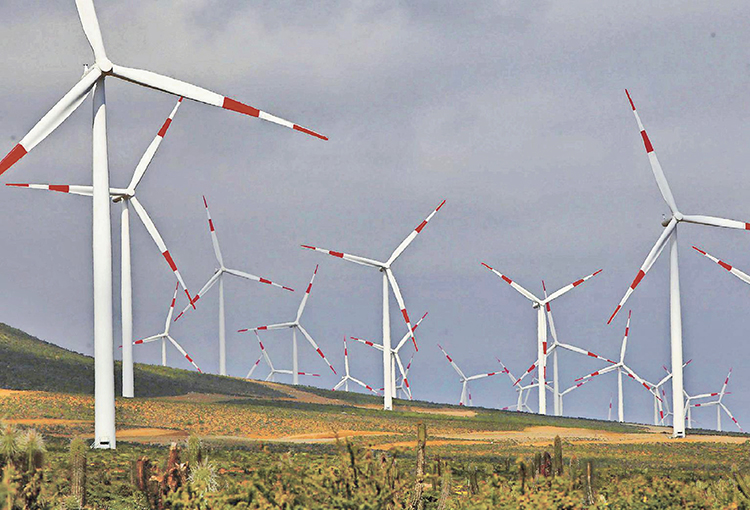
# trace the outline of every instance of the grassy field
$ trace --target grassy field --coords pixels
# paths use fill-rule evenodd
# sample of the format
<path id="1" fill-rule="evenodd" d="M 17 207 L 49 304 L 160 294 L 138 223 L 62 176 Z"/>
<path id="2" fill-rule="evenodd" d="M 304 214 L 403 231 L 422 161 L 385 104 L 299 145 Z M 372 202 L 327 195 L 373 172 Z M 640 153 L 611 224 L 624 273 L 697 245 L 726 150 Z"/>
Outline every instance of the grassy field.
<path id="1" fill-rule="evenodd" d="M 546 417 L 530 414 L 418 402 L 396 401 L 394 413 L 382 413 L 378 397 L 213 376 L 166 368 L 138 365 L 136 375 L 137 399 L 117 399 L 118 449 L 114 451 L 79 450 L 75 455 L 69 451 L 72 439 L 81 438 L 88 444 L 93 436 L 92 359 L 43 342 L 14 329 L 0 324 L 0 450 L 0 508 L 181 509 L 278 508 L 421 508 L 483 508 L 750 508 L 750 435 L 694 433 L 685 440 L 671 440 L 667 429 L 584 419 Z M 418 484 L 417 424 L 427 427 L 423 484 Z M 80 466 L 86 466 L 85 505 L 80 506 Z M 46 452 L 39 450 L 32 431 L 43 435 Z M 560 437 L 559 455 L 553 444 Z"/>

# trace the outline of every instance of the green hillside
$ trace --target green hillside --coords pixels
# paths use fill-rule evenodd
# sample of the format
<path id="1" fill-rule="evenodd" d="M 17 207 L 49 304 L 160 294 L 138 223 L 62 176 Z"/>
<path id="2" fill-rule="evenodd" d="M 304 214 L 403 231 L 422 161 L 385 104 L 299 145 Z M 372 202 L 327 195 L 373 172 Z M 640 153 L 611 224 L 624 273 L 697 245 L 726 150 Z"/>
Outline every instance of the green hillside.
<path id="1" fill-rule="evenodd" d="M 92 357 L 73 352 L 41 340 L 0 322 L 0 389 L 48 391 L 91 395 L 94 391 L 94 361 Z M 201 393 L 217 393 L 262 398 L 287 396 L 260 383 L 165 367 L 141 364 L 136 364 L 134 370 L 136 397 L 153 397 L 182 395 L 190 392 Z M 116 375 L 116 393 L 121 395 L 121 363 L 117 362 L 115 367 Z"/>

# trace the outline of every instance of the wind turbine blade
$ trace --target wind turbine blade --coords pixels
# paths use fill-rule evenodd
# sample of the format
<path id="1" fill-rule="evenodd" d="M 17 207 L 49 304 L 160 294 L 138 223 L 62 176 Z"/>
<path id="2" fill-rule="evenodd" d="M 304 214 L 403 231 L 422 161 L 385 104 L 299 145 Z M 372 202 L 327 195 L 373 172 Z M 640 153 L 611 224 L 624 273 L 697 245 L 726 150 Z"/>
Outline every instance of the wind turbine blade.
<path id="1" fill-rule="evenodd" d="M 466 380 L 467 378 L 466 377 L 457 365 L 444 349 L 442 347 L 440 344 L 437 344 L 439 348 L 443 353 L 451 365 L 461 378 L 462 380 Z"/>
<path id="2" fill-rule="evenodd" d="M 97 62 L 103 65 L 108 62 L 105 50 L 98 20 L 94 7 L 93 0 L 76 0 L 76 4 L 80 20 L 87 39 L 92 49 Z M 107 71 L 110 70 L 106 68 L 103 70 Z"/>
<path id="3" fill-rule="evenodd" d="M 728 228 L 744 230 L 750 230 L 750 223 L 734 220 L 702 215 L 683 215 L 682 221 L 710 226 L 712 226 Z"/>
<path id="4" fill-rule="evenodd" d="M 165 333 L 168 333 L 171 321 L 173 315 L 176 302 L 177 294 L 180 285 L 179 282 L 176 285 L 171 303 L 165 324 Z"/>
<path id="5" fill-rule="evenodd" d="M 409 395 L 411 395 L 409 382 L 407 377 L 408 369 L 405 370 L 399 355 L 396 353 L 394 357 L 397 363 L 398 368 L 401 375 L 404 387 L 404 391 Z"/>
<path id="6" fill-rule="evenodd" d="M 220 249 L 218 239 L 213 222 L 211 217 L 210 212 L 205 195 L 204 194 L 203 199 L 206 212 L 215 255 L 220 266 L 223 267 L 223 258 Z"/>
<path id="7" fill-rule="evenodd" d="M 193 100 L 271 122 L 327 141 L 328 138 L 314 131 L 232 99 L 188 83 L 149 71 L 114 65 L 111 73 L 118 78 L 178 96 L 182 96 Z"/>
<path id="8" fill-rule="evenodd" d="M 393 350 L 396 354 L 410 338 L 412 334 L 408 331 L 402 338 L 397 345 Z M 428 312 L 425 313 L 417 322 L 412 328 L 412 332 L 416 330 L 421 323 L 423 319 L 427 316 Z"/>
<path id="9" fill-rule="evenodd" d="M 322 351 L 317 344 L 313 339 L 309 333 L 305 329 L 305 328 L 298 324 L 298 328 L 303 334 L 308 341 L 316 351 L 327 364 L 334 374 L 338 374 L 335 369 L 328 360 L 325 356 Z"/>
<path id="10" fill-rule="evenodd" d="M 357 379 L 353 377 L 349 376 L 349 380 L 350 380 L 355 383 L 368 390 L 377 395 L 378 393 L 377 391 L 372 388 L 372 387 Z"/>
<path id="11" fill-rule="evenodd" d="M 188 304 L 178 315 L 175 319 L 175 321 L 181 318 L 186 311 L 191 308 L 195 308 L 194 303 L 196 303 L 201 297 L 205 295 L 208 290 L 213 286 L 221 275 L 223 271 L 219 270 L 214 273 L 214 274 L 201 289 L 193 298 L 192 303 Z"/>
<path id="12" fill-rule="evenodd" d="M 163 140 L 182 101 L 182 97 L 181 96 L 177 103 L 159 131 L 146 150 L 137 165 L 128 188 L 128 189 L 133 190 L 138 186 L 148 168 Z"/>
<path id="13" fill-rule="evenodd" d="M 626 365 L 620 364 L 623 370 L 625 370 L 629 376 L 638 382 L 642 385 L 651 393 L 658 399 L 661 400 L 654 388 L 654 386 L 638 376 L 635 372 Z"/>
<path id="14" fill-rule="evenodd" d="M 165 333 L 161 333 L 156 335 L 155 335 L 142 339 L 133 342 L 134 345 L 144 344 L 152 342 L 166 337 Z"/>
<path id="15" fill-rule="evenodd" d="M 569 344 L 561 343 L 556 344 L 561 348 L 574 352 L 601 360 L 612 364 L 616 364 L 616 362 L 610 359 L 603 357 L 592 352 Z"/>
<path id="16" fill-rule="evenodd" d="M 404 300 L 394 275 L 390 268 L 386 268 L 385 271 L 395 297 L 400 309 L 402 316 L 405 321 L 416 351 L 418 351 L 418 347 L 406 308 Z"/>
<path id="17" fill-rule="evenodd" d="M 321 377 L 321 375 L 316 373 L 298 372 L 297 373 L 298 375 L 305 376 L 317 377 Z"/>
<path id="18" fill-rule="evenodd" d="M 564 396 L 578 388 L 579 388 L 591 380 L 592 379 L 586 379 L 574 385 L 560 393 L 560 396 Z"/>
<path id="19" fill-rule="evenodd" d="M 54 107 L 43 117 L 0 162 L 0 176 L 22 158 L 51 133 L 78 108 L 85 99 L 102 73 L 97 67 L 92 67 L 81 79 Z"/>
<path id="20" fill-rule="evenodd" d="M 363 339 L 355 337 L 350 337 L 351 339 L 359 342 L 374 348 L 382 352 L 384 347 L 380 344 L 376 344 L 370 341 Z"/>
<path id="21" fill-rule="evenodd" d="M 57 192 L 73 194 L 83 196 L 93 196 L 93 186 L 49 184 L 10 183 L 6 183 L 6 186 L 31 189 L 52 191 Z"/>
<path id="22" fill-rule="evenodd" d="M 394 251 L 386 263 L 389 266 L 396 260 L 418 235 L 432 218 L 440 209 L 445 203 L 444 199 L 438 207 L 429 214 L 427 218 L 410 233 Z"/>
<path id="23" fill-rule="evenodd" d="M 300 245 L 304 248 L 316 251 L 323 253 L 352 262 L 370 267 L 379 268 L 383 268 L 384 264 L 371 259 L 336 251 L 305 245 Z"/>
<path id="24" fill-rule="evenodd" d="M 480 374 L 468 377 L 467 380 L 470 381 L 479 379 L 496 375 L 500 372 L 490 372 L 492 373 L 488 373 Z"/>
<path id="25" fill-rule="evenodd" d="M 503 373 L 507 374 L 513 384 L 515 385 L 516 380 L 515 378 L 509 370 L 503 363 L 500 359 L 496 357 L 496 359 L 503 369 L 502 372 Z"/>
<path id="26" fill-rule="evenodd" d="M 674 213 L 678 211 L 675 201 L 668 183 L 649 138 L 641 121 L 631 97 L 626 88 L 626 94 L 630 103 L 640 131 L 654 176 L 660 191 L 671 212 Z"/>
<path id="27" fill-rule="evenodd" d="M 624 363 L 624 359 L 626 351 L 628 338 L 629 334 L 629 327 L 631 318 L 632 310 L 629 312 L 623 339 L 621 346 L 620 359 L 620 363 Z"/>
<path id="28" fill-rule="evenodd" d="M 178 349 L 183 356 L 200 372 L 202 373 L 201 369 L 198 366 L 194 361 L 188 354 L 180 345 L 176 340 L 174 340 L 171 336 L 167 335 L 167 337 L 174 346 L 174 347 Z"/>
<path id="29" fill-rule="evenodd" d="M 553 318 L 549 301 L 544 280 L 542 280 L 543 292 L 544 296 L 546 309 L 547 319 L 549 325 L 550 331 L 554 341 L 553 348 L 559 343 L 557 336 Z"/>
<path id="30" fill-rule="evenodd" d="M 590 379 L 596 376 L 605 374 L 617 369 L 621 364 L 617 364 L 615 365 L 611 365 L 579 378 L 575 379 L 575 382 L 579 382 L 585 380 Z"/>
<path id="31" fill-rule="evenodd" d="M 130 201 L 139 217 L 161 253 L 186 293 L 189 303 L 195 308 L 194 302 L 184 281 L 165 243 L 148 214 L 136 197 L 132 197 Z"/>
<path id="32" fill-rule="evenodd" d="M 282 323 L 262 326 L 254 328 L 246 328 L 238 330 L 238 332 L 262 331 L 267 330 L 287 329 L 296 326 L 296 322 L 285 322 L 287 323 Z"/>
<path id="33" fill-rule="evenodd" d="M 503 274 L 502 274 L 490 266 L 483 262 L 481 264 L 488 269 L 501 278 L 518 292 L 531 301 L 535 303 L 540 303 L 543 302 L 527 290 Z"/>
<path id="34" fill-rule="evenodd" d="M 602 272 L 602 269 L 595 272 L 584 277 L 558 290 L 545 299 L 544 304 L 548 303 L 561 296 L 593 277 Z"/>
<path id="35" fill-rule="evenodd" d="M 245 378 L 248 379 L 250 379 L 254 371 L 255 371 L 259 364 L 262 359 L 263 356 L 261 355 L 254 364 L 248 373 Z"/>
<path id="36" fill-rule="evenodd" d="M 662 252 L 667 243 L 667 241 L 677 225 L 677 220 L 672 218 L 657 240 L 657 241 L 647 256 L 638 273 L 618 305 L 609 319 L 607 323 L 610 324 L 614 318 L 627 301 L 636 288 Z"/>
<path id="37" fill-rule="evenodd" d="M 537 364 L 535 361 L 524 373 L 520 378 L 516 379 L 513 385 L 514 386 L 518 385 L 522 380 L 536 368 Z"/>
<path id="38" fill-rule="evenodd" d="M 225 268 L 226 272 L 235 276 L 265 284 L 284 289 L 284 290 L 293 291 L 294 289 L 276 283 L 265 278 L 260 277 L 244 272 L 237 270 Z"/>
<path id="39" fill-rule="evenodd" d="M 298 309 L 295 321 L 299 322 L 310 294 L 313 283 L 318 270 L 318 264 L 316 267 L 306 290 L 299 306 Z"/>
<path id="40" fill-rule="evenodd" d="M 275 370 L 271 361 L 270 357 L 265 349 L 265 348 L 257 332 L 258 331 L 254 331 L 256 337 L 259 343 L 260 349 L 261 349 L 261 353 L 266 363 L 270 369 L 272 373 L 276 371 Z"/>
<path id="41" fill-rule="evenodd" d="M 738 427 L 740 431 L 744 432 L 744 431 L 739 423 L 732 414 L 726 406 L 722 403 L 720 403 L 721 408 L 723 409 L 730 418 Z"/>
<path id="42" fill-rule="evenodd" d="M 694 246 L 693 245 L 693 249 L 694 249 L 709 259 L 713 261 L 746 283 L 750 284 L 750 276 L 742 271 L 723 261 Z"/>

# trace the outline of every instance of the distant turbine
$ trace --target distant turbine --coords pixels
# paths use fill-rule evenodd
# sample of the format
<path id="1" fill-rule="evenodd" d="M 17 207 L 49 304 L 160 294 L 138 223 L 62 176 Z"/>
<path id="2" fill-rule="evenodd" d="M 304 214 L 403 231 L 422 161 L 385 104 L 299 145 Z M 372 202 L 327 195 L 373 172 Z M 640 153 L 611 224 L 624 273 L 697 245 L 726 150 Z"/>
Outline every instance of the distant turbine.
<path id="1" fill-rule="evenodd" d="M 93 119 L 93 266 L 94 308 L 95 406 L 94 448 L 116 449 L 113 321 L 112 314 L 112 252 L 109 198 L 109 178 L 107 144 L 105 78 L 114 77 L 136 84 L 265 120 L 326 140 L 327 138 L 313 131 L 211 91 L 160 74 L 113 64 L 107 57 L 93 0 L 76 0 L 77 10 L 86 36 L 94 53 L 95 63 L 87 68 L 83 77 L 21 140 L 0 162 L 0 175 L 9 169 L 57 128 L 80 106 L 89 93 L 93 91 L 94 100 Z"/>
<path id="2" fill-rule="evenodd" d="M 601 269 L 570 284 L 565 286 L 543 299 L 538 298 L 533 294 L 505 275 L 499 272 L 487 264 L 482 261 L 482 265 L 487 268 L 502 279 L 523 296 L 532 301 L 532 307 L 537 309 L 537 319 L 538 323 L 537 332 L 537 361 L 525 372 L 528 373 L 538 367 L 541 383 L 538 388 L 539 394 L 539 414 L 547 415 L 546 404 L 546 358 L 548 353 L 547 348 L 547 322 L 545 314 L 545 310 L 546 306 L 555 299 L 563 295 L 592 277 L 600 273 Z M 557 389 L 555 389 L 555 396 L 557 393 Z M 524 374 L 519 381 L 526 375 Z"/>
<path id="3" fill-rule="evenodd" d="M 677 232 L 677 223 L 686 222 L 710 226 L 749 230 L 750 224 L 743 222 L 715 217 L 699 215 L 684 215 L 679 211 L 662 168 L 628 91 L 625 90 L 640 131 L 654 176 L 662 196 L 671 212 L 670 218 L 662 223 L 665 228 L 647 256 L 638 273 L 608 321 L 610 323 L 624 305 L 669 242 L 670 262 L 670 320 L 671 342 L 671 364 L 673 371 L 672 387 L 673 409 L 673 437 L 685 437 L 685 417 L 684 402 L 682 398 L 684 391 L 683 375 L 682 322 L 679 279 Z"/>
<path id="4" fill-rule="evenodd" d="M 389 304 L 389 284 L 392 289 L 411 337 L 415 350 L 418 350 L 417 344 L 403 298 L 391 267 L 396 260 L 418 235 L 445 203 L 444 199 L 439 206 L 421 223 L 411 232 L 393 252 L 386 262 L 380 262 L 376 260 L 349 254 L 302 244 L 303 248 L 314 250 L 355 263 L 376 269 L 383 274 L 382 285 L 383 309 L 383 339 L 384 395 L 384 410 L 392 410 L 393 389 L 390 383 L 393 377 L 393 371 L 391 367 L 391 346 Z"/>
<path id="5" fill-rule="evenodd" d="M 205 196 L 203 196 L 204 206 L 206 211 L 208 224 L 217 261 L 219 266 L 211 277 L 203 287 L 193 298 L 193 304 L 201 298 L 211 289 L 218 280 L 219 284 L 219 371 L 220 375 L 227 375 L 226 364 L 226 337 L 225 314 L 224 283 L 224 275 L 230 275 L 284 289 L 284 290 L 293 291 L 293 289 L 273 282 L 270 280 L 237 270 L 227 268 L 224 263 L 215 228 Z M 181 318 L 185 312 L 189 310 L 190 304 L 180 312 L 175 321 Z"/>
<path id="6" fill-rule="evenodd" d="M 130 237 L 130 203 L 152 238 L 160 252 L 187 294 L 189 302 L 191 301 L 188 289 L 165 243 L 145 209 L 136 198 L 136 191 L 168 130 L 182 101 L 181 97 L 141 158 L 135 170 L 128 187 L 124 189 L 110 188 L 110 197 L 114 203 L 120 202 L 122 206 L 121 215 L 121 287 L 122 371 L 122 396 L 131 399 L 134 395 L 132 337 L 133 319 L 132 306 L 131 246 Z M 6 186 L 53 191 L 93 197 L 93 186 L 41 184 L 10 183 Z"/>
<path id="7" fill-rule="evenodd" d="M 301 318 L 312 288 L 313 283 L 318 269 L 317 264 L 309 284 L 300 304 L 294 321 L 282 323 L 267 325 L 254 328 L 246 328 L 238 330 L 239 333 L 254 331 L 284 329 L 292 329 L 292 344 L 293 352 L 292 356 L 293 366 L 293 384 L 299 384 L 298 375 L 298 365 L 297 330 L 299 330 L 319 355 L 326 363 L 334 374 L 337 372 L 327 359 L 318 345 L 311 336 L 300 323 Z"/>
<path id="8" fill-rule="evenodd" d="M 164 332 L 133 342 L 134 345 L 147 344 L 158 340 L 162 340 L 162 365 L 167 367 L 166 354 L 166 341 L 169 340 L 178 351 L 200 372 L 202 371 L 195 362 L 175 339 L 170 334 L 170 327 L 175 305 L 177 294 L 180 284 L 177 283 L 168 313 L 166 318 Z"/>
<path id="9" fill-rule="evenodd" d="M 726 406 L 722 401 L 724 396 L 727 394 L 726 390 L 732 372 L 732 368 L 730 368 L 720 391 L 720 392 L 698 395 L 691 398 L 696 399 L 703 398 L 718 397 L 717 399 L 712 401 L 693 404 L 693 407 L 706 407 L 715 406 L 717 411 L 717 431 L 722 431 L 721 420 L 721 410 L 723 409 L 730 418 L 737 426 L 741 432 L 744 432 L 738 421 L 735 418 Z"/>
<path id="10" fill-rule="evenodd" d="M 462 387 L 461 395 L 459 403 L 460 406 L 472 405 L 472 400 L 471 391 L 469 386 L 469 382 L 479 379 L 496 375 L 498 372 L 485 373 L 467 377 L 439 343 L 438 346 L 459 376 Z"/>
<path id="11" fill-rule="evenodd" d="M 348 357 L 347 340 L 345 335 L 343 341 L 345 368 L 345 374 L 337 384 L 333 387 L 333 391 L 338 391 L 343 385 L 346 392 L 349 392 L 349 381 L 355 383 L 377 395 L 377 391 L 370 386 L 359 380 L 351 376 L 350 373 Z"/>
<path id="12" fill-rule="evenodd" d="M 305 376 L 320 377 L 321 374 L 301 372 L 293 372 L 292 370 L 284 369 L 276 369 L 273 364 L 269 355 L 256 330 L 254 331 L 261 350 L 261 356 L 251 368 L 245 379 L 248 379 L 251 377 L 261 360 L 264 359 L 270 371 L 265 380 L 268 381 L 275 382 L 275 374 L 291 375 L 294 376 L 295 374 Z"/>
<path id="13" fill-rule="evenodd" d="M 663 398 L 659 399 L 654 395 L 654 425 L 665 425 L 665 419 L 673 414 L 669 410 L 666 392 L 663 387 L 667 382 L 671 381 L 672 374 L 666 365 L 662 365 L 663 370 L 668 374 L 658 382 L 654 387 L 657 394 L 661 394 Z M 683 369 L 689 365 L 692 361 L 692 358 L 683 364 Z"/>

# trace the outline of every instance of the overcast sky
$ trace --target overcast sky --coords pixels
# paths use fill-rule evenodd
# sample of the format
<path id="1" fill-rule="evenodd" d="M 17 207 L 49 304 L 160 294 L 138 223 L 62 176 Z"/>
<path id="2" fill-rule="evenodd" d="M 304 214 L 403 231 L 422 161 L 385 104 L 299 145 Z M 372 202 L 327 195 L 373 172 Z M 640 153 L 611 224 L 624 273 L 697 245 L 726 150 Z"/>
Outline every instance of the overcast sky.
<path id="1" fill-rule="evenodd" d="M 750 68 L 747 2 L 492 2 L 321 2 L 161 1 L 97 2 L 107 54 L 115 63 L 164 73 L 214 90 L 328 135 L 328 142 L 199 103 L 185 101 L 138 191 L 193 293 L 198 291 L 216 267 L 201 196 L 207 195 L 227 265 L 295 287 L 295 294 L 241 280 L 226 282 L 229 373 L 243 377 L 260 352 L 253 336 L 234 333 L 239 328 L 292 320 L 315 264 L 321 266 L 302 322 L 341 373 L 343 369 L 342 337 L 347 334 L 380 341 L 380 276 L 376 271 L 299 248 L 307 243 L 382 260 L 445 198 L 448 202 L 393 267 L 412 317 L 430 314 L 416 334 L 420 347 L 410 376 L 415 398 L 457 403 L 460 383 L 435 344 L 440 341 L 467 374 L 498 370 L 497 355 L 519 376 L 536 355 L 536 315 L 529 302 L 479 264 L 484 261 L 538 294 L 543 280 L 554 290 L 602 267 L 603 273 L 553 303 L 559 338 L 613 358 L 618 355 L 627 314 L 605 324 L 661 231 L 662 214 L 668 212 L 656 186 L 623 88 L 629 88 L 682 211 L 750 221 L 747 171 Z M 93 354 L 91 204 L 89 198 L 3 187 L 0 221 L 4 241 L 0 320 L 51 342 L 86 354 Z M 741 423 L 750 423 L 748 328 L 749 287 L 689 248 L 694 244 L 750 272 L 750 233 L 684 224 L 679 228 L 684 329 L 687 391 L 691 394 L 718 391 L 730 366 L 735 370 L 726 402 Z M 9 0 L 1 4 L 0 152 L 7 153 L 81 76 L 82 65 L 93 60 L 73 3 Z M 113 79 L 107 81 L 111 185 L 127 186 L 135 165 L 173 107 L 177 98 Z M 2 182 L 91 183 L 91 100 L 2 178 Z M 660 380 L 669 357 L 667 256 L 662 256 L 628 303 L 634 312 L 626 362 L 645 379 Z M 143 226 L 132 219 L 135 338 L 161 332 L 175 280 Z M 218 372 L 218 294 L 215 288 L 172 331 L 205 371 Z M 568 395 L 566 414 L 605 418 L 617 378 L 610 374 Z M 352 375 L 382 387 L 382 356 L 362 345 L 350 346 Z M 516 402 L 506 377 L 493 377 L 473 385 L 474 404 L 497 407 Z M 651 421 L 651 399 L 641 386 L 626 380 L 626 420 Z M 596 360 L 565 353 L 560 358 L 562 385 L 601 366 Z M 274 331 L 263 338 L 278 368 L 290 368 L 290 333 Z M 119 345 L 119 206 L 113 205 L 115 337 Z M 337 379 L 305 344 L 300 369 L 325 374 L 311 383 L 332 388 Z M 159 363 L 158 345 L 135 347 L 138 362 Z M 694 412 L 701 426 L 715 426 L 713 411 Z M 175 350 L 168 351 L 171 366 L 193 369 Z M 394 338 L 405 329 L 392 301 Z"/>

